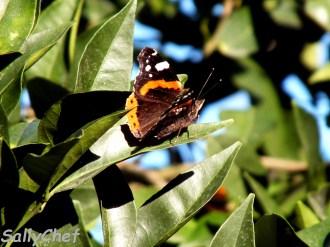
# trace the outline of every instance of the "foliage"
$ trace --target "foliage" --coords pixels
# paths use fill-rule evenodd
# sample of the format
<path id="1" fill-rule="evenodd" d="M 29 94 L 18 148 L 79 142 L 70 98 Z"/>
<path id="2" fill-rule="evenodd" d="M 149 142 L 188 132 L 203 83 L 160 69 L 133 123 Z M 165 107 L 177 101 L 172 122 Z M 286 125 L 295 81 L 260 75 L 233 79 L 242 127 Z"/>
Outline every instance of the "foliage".
<path id="1" fill-rule="evenodd" d="M 9 229 L 21 234 L 26 229 L 32 229 L 29 235 L 38 246 L 59 245 L 37 237 L 47 229 L 57 229 L 62 233 L 73 233 L 78 229 L 80 234 L 74 246 L 100 246 L 88 232 L 94 227 L 97 217 L 101 215 L 105 246 L 286 246 L 326 246 L 329 237 L 329 187 L 325 164 L 319 154 L 319 129 L 312 115 L 293 102 L 285 108 L 276 86 L 280 65 L 269 66 L 263 56 L 272 49 L 272 41 L 265 50 L 265 41 L 258 17 L 263 16 L 276 28 L 276 32 L 291 30 L 296 33 L 308 31 L 304 24 L 317 23 L 319 34 L 329 30 L 328 18 L 320 18 L 319 11 L 328 17 L 330 8 L 325 1 L 261 1 L 254 3 L 239 1 L 223 1 L 224 11 L 220 18 L 211 17 L 206 11 L 211 5 L 211 1 L 199 6 L 199 19 L 190 20 L 199 32 L 194 33 L 188 28 L 179 30 L 190 35 L 174 35 L 179 38 L 190 37 L 192 45 L 203 43 L 205 58 L 201 64 L 188 64 L 197 75 L 207 63 L 218 66 L 225 62 L 224 77 L 238 88 L 247 90 L 256 102 L 250 109 L 242 111 L 225 111 L 221 113 L 222 122 L 192 125 L 178 136 L 156 143 L 131 143 L 125 130 L 126 112 L 123 108 L 131 87 L 131 73 L 135 54 L 133 36 L 135 19 L 147 21 L 165 18 L 168 22 L 158 21 L 158 25 L 174 21 L 179 26 L 186 21 L 176 22 L 179 14 L 175 1 L 145 1 L 144 7 L 142 1 L 69 0 L 39 1 L 4 0 L 0 7 L 0 215 L 0 234 Z M 162 171 L 146 171 L 126 165 L 125 160 L 140 154 L 192 142 L 198 139 L 205 139 L 207 158 L 188 169 L 184 165 L 172 166 Z M 299 52 L 294 53 L 309 72 L 303 75 L 314 85 L 329 80 L 328 65 L 318 66 L 312 59 L 316 52 L 317 43 L 302 39 Z M 28 90 L 34 115 L 21 111 L 20 100 L 23 90 Z M 212 90 L 209 98 L 225 96 L 218 90 Z M 3 241 L 0 246 L 16 246 L 14 238 L 11 242 Z M 226 133 L 211 135 L 211 133 L 226 127 Z M 178 75 L 184 84 L 187 80 L 187 75 Z M 284 35 L 278 35 L 279 43 Z M 192 79 L 193 87 L 197 79 Z"/>

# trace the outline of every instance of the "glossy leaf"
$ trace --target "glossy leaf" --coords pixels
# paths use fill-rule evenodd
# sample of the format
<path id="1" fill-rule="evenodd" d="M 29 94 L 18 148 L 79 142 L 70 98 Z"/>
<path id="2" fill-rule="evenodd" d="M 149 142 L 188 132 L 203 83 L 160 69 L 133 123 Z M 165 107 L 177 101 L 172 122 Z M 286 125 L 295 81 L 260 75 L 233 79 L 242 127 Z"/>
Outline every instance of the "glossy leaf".
<path id="1" fill-rule="evenodd" d="M 108 166 L 136 155 L 142 153 L 154 150 L 163 149 L 177 145 L 191 142 L 199 138 L 201 138 L 232 123 L 231 119 L 220 123 L 200 124 L 192 125 L 188 127 L 188 131 L 181 134 L 181 135 L 170 140 L 167 140 L 157 145 L 144 147 L 134 146 L 134 144 L 129 144 L 125 138 L 121 125 L 126 123 L 125 118 L 123 120 L 119 122 L 99 139 L 90 149 L 96 155 L 100 156 L 100 158 L 92 162 L 87 164 L 66 178 L 54 189 L 52 193 L 56 193 L 62 191 L 74 188 L 91 178 L 103 170 Z"/>
<path id="2" fill-rule="evenodd" d="M 133 50 L 133 32 L 136 7 L 136 0 L 130 0 L 124 8 L 117 14 L 106 21 L 96 32 L 86 46 L 79 63 L 75 88 L 76 92 L 99 90 L 128 91 L 130 88 L 130 81 L 132 64 Z"/>
<path id="3" fill-rule="evenodd" d="M 0 54 L 3 54 L 19 50 L 21 46 L 32 30 L 35 24 L 39 10 L 39 0 L 31 0 L 27 1 L 15 0 L 11 0 L 7 2 L 7 4 L 4 14 L 0 20 Z M 19 9 L 21 10 L 19 15 L 16 13 Z M 6 4 L 5 2 L 2 4 Z"/>
<path id="4" fill-rule="evenodd" d="M 73 134 L 72 137 L 80 135 L 80 131 L 83 134 L 79 137 L 79 141 L 75 143 L 65 155 L 65 157 L 59 162 L 57 166 L 56 171 L 52 176 L 49 182 L 48 187 L 48 192 L 62 177 L 74 164 L 91 146 L 101 136 L 119 120 L 126 112 L 122 111 L 123 112 L 116 112 L 112 114 L 108 115 L 96 120 L 93 122 L 88 124 Z"/>
<path id="5" fill-rule="evenodd" d="M 230 247 L 233 246 L 250 246 L 254 247 L 255 245 L 254 233 L 253 214 L 253 205 L 254 195 L 250 194 L 240 206 L 240 207 L 236 209 L 222 225 L 215 235 L 209 247 L 226 246 Z"/>
<path id="6" fill-rule="evenodd" d="M 137 226 L 137 231 L 133 246 L 152 246 L 159 245 L 167 239 L 180 228 L 204 205 L 209 201 L 222 183 L 225 178 L 236 155 L 240 146 L 238 142 L 219 153 L 216 154 L 196 165 L 188 171 L 180 175 L 172 181 L 159 192 L 149 199 L 145 203 L 138 211 Z"/>

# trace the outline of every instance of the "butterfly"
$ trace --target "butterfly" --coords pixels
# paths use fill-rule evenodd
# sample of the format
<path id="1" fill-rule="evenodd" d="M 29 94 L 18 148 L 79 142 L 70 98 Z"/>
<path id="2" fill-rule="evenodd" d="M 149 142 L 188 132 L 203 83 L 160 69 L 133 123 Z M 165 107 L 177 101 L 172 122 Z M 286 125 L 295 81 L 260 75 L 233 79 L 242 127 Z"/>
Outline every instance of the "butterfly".
<path id="1" fill-rule="evenodd" d="M 142 49 L 137 58 L 139 63 L 139 72 L 134 82 L 133 91 L 127 99 L 125 109 L 128 110 L 128 124 L 130 131 L 137 140 L 142 141 L 148 137 L 152 137 L 159 140 L 167 137 L 174 133 L 176 133 L 187 127 L 197 119 L 198 114 L 204 103 L 204 99 L 197 99 L 192 91 L 188 88 L 184 88 L 168 62 L 162 58 L 156 50 L 148 47 Z"/>

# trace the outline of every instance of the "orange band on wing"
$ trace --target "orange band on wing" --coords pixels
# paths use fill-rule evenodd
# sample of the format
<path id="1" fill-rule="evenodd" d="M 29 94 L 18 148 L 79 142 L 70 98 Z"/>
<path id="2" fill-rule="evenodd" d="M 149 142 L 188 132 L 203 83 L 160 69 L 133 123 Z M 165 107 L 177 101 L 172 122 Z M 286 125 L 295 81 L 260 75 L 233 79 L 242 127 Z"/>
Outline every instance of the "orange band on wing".
<path id="1" fill-rule="evenodd" d="M 133 93 L 127 98 L 126 102 L 125 109 L 130 111 L 127 113 L 128 119 L 128 124 L 130 129 L 134 136 L 138 134 L 138 130 L 140 126 L 140 124 L 137 117 L 137 108 L 138 104 L 137 100 L 134 95 L 134 93 Z"/>
<path id="2" fill-rule="evenodd" d="M 143 96 L 147 94 L 150 89 L 162 88 L 166 88 L 170 89 L 179 90 L 182 88 L 182 83 L 181 85 L 180 81 L 174 81 L 156 80 L 152 80 L 143 85 L 139 91 L 139 93 Z"/>

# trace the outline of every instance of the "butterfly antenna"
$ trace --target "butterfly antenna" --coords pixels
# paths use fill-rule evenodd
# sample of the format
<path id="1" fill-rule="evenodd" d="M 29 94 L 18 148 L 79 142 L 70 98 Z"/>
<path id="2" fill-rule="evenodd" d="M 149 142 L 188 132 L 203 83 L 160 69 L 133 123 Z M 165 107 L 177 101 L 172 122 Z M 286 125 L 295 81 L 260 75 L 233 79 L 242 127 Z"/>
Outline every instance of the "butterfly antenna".
<path id="1" fill-rule="evenodd" d="M 201 95 L 200 94 L 201 98 L 204 98 L 205 94 L 206 95 L 212 90 L 219 85 L 220 82 L 221 84 L 222 80 L 223 79 L 219 79 L 219 83 L 215 84 L 212 85 L 206 92 Z"/>
<path id="2" fill-rule="evenodd" d="M 214 71 L 214 66 L 211 70 L 211 71 L 208 76 L 202 87 L 199 92 L 199 93 L 196 98 L 197 99 L 199 99 L 205 87 L 209 81 L 211 77 L 212 76 Z"/>

